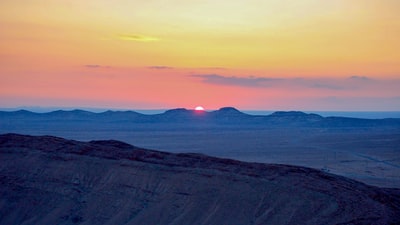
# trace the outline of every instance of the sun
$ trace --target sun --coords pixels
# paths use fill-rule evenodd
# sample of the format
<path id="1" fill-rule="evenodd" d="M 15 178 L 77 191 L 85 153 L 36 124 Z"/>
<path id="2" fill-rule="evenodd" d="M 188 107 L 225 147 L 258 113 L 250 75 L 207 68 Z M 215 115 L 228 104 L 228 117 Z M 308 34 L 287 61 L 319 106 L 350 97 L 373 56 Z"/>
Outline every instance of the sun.
<path id="1" fill-rule="evenodd" d="M 198 106 L 194 108 L 196 109 L 194 110 L 199 111 L 204 111 L 204 108 L 202 106 Z"/>

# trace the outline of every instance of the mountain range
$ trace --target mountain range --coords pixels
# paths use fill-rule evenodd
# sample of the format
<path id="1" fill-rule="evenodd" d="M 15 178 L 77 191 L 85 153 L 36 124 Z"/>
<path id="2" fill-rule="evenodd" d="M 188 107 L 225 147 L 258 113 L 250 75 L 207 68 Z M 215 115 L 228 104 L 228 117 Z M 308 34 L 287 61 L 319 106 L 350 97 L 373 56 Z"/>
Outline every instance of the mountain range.
<path id="1" fill-rule="evenodd" d="M 230 125 L 253 126 L 294 126 L 317 127 L 360 127 L 383 126 L 400 126 L 400 118 L 374 119 L 364 119 L 341 117 L 323 117 L 316 114 L 297 111 L 278 111 L 269 115 L 252 115 L 246 114 L 232 107 L 225 107 L 218 110 L 209 112 L 203 111 L 190 110 L 182 108 L 168 110 L 163 113 L 150 115 L 140 113 L 133 111 L 107 111 L 100 113 L 96 113 L 80 110 L 75 110 L 67 111 L 61 110 L 45 113 L 36 113 L 24 110 L 12 111 L 13 112 L 0 111 L 0 121 L 5 127 L 11 123 L 16 124 L 19 122 L 27 123 L 44 122 L 58 122 L 56 121 L 67 122 L 106 123 L 126 123 L 130 124 L 134 123 L 141 124 L 171 124 L 171 123 L 190 126 L 211 126 Z"/>

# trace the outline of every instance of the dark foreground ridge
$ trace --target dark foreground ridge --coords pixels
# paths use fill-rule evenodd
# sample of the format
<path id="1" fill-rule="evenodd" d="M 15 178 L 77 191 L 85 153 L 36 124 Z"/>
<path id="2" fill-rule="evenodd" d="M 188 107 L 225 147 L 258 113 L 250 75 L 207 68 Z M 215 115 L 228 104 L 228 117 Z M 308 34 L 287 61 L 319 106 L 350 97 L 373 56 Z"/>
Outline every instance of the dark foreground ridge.
<path id="1" fill-rule="evenodd" d="M 101 141 L 81 142 L 49 136 L 30 136 L 14 134 L 0 135 L 0 197 L 0 224 L 165 224 L 228 224 L 232 225 L 261 224 L 400 224 L 400 189 L 386 189 L 369 186 L 359 182 L 313 169 L 284 165 L 249 163 L 232 160 L 216 158 L 198 154 L 175 154 L 142 149 L 117 141 Z"/>

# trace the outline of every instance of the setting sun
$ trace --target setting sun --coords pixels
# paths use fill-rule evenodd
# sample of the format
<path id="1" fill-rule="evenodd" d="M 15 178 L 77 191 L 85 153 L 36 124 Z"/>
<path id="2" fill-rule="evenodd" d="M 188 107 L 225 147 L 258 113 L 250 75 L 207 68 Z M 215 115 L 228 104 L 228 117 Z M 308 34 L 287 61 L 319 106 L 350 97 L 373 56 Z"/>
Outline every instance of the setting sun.
<path id="1" fill-rule="evenodd" d="M 204 111 L 204 108 L 202 106 L 198 106 L 194 108 L 196 109 L 194 110 L 199 111 Z"/>

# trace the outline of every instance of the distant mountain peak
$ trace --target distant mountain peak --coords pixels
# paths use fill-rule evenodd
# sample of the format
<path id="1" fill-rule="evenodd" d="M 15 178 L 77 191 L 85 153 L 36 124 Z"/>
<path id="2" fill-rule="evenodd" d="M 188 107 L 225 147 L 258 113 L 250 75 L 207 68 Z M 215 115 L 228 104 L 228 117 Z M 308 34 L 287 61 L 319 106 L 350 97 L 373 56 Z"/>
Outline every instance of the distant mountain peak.
<path id="1" fill-rule="evenodd" d="M 8 113 L 22 114 L 36 114 L 32 112 L 24 109 L 21 109 L 16 111 L 10 112 Z"/>
<path id="2" fill-rule="evenodd" d="M 239 110 L 233 107 L 223 107 L 218 110 L 218 111 L 233 112 L 241 112 Z"/>
<path id="3" fill-rule="evenodd" d="M 322 118 L 323 117 L 317 114 L 311 113 L 307 113 L 300 111 L 277 111 L 273 113 L 270 116 L 290 117 L 306 117 L 310 116 L 314 117 L 318 117 Z"/>
<path id="4" fill-rule="evenodd" d="M 277 111 L 271 114 L 273 116 L 306 116 L 307 114 L 301 111 Z"/>
<path id="5" fill-rule="evenodd" d="M 240 123 L 244 121 L 248 121 L 246 120 L 252 117 L 240 111 L 233 107 L 224 107 L 212 112 L 210 112 L 210 115 L 217 121 L 225 122 L 229 121 L 229 123 Z"/>
<path id="6" fill-rule="evenodd" d="M 246 114 L 233 107 L 223 107 L 218 110 L 214 111 L 216 113 L 221 114 L 238 115 L 244 115 Z"/>
<path id="7" fill-rule="evenodd" d="M 176 109 L 172 109 L 165 111 L 165 114 L 180 113 L 185 113 L 191 111 L 185 108 L 174 108 Z"/>
<path id="8" fill-rule="evenodd" d="M 310 114 L 299 111 L 277 111 L 268 116 L 268 118 L 272 119 L 273 121 L 281 123 L 284 121 L 292 123 L 303 123 L 307 124 L 311 122 L 312 123 L 322 121 L 324 118 L 322 116 L 315 114 Z"/>

